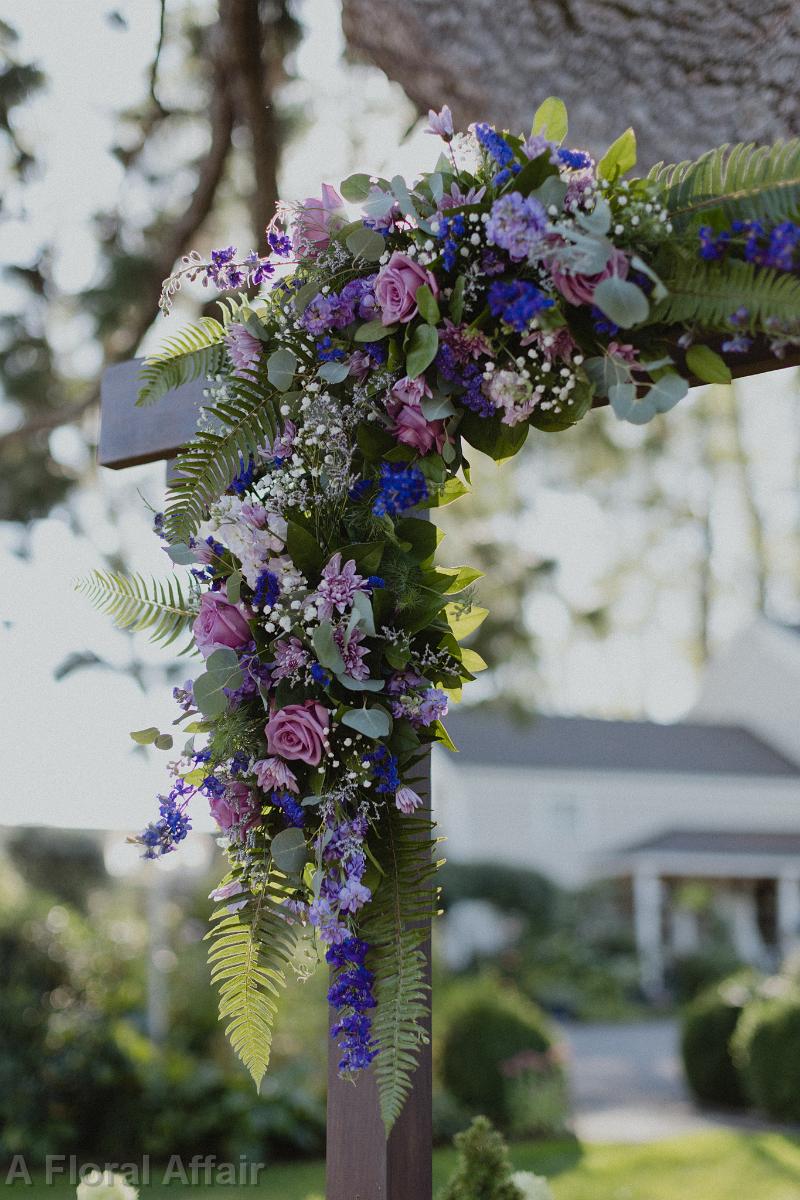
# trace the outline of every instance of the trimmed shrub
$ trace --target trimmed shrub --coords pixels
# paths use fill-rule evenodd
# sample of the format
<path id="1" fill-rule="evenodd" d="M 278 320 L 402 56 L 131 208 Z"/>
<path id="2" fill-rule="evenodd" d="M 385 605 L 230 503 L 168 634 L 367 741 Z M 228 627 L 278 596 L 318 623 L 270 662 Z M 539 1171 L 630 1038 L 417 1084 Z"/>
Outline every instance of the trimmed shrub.
<path id="1" fill-rule="evenodd" d="M 668 983 L 676 1001 L 680 1004 L 689 1002 L 710 989 L 716 984 L 745 969 L 744 965 L 734 952 L 722 946 L 707 953 L 686 954 L 678 957 L 674 960 L 668 973 Z"/>
<path id="2" fill-rule="evenodd" d="M 681 1050 L 687 1081 L 696 1098 L 705 1103 L 730 1107 L 745 1107 L 748 1101 L 740 1073 L 732 1057 L 731 1040 L 744 1008 L 753 997 L 760 978 L 755 972 L 740 972 L 706 990 L 694 999 L 684 1010 L 681 1039 Z"/>
<path id="3" fill-rule="evenodd" d="M 455 1172 L 441 1193 L 439 1200 L 521 1200 L 524 1194 L 512 1181 L 512 1168 L 504 1140 L 485 1117 L 476 1117 L 469 1129 L 456 1135 L 454 1140 L 459 1156 L 459 1162 Z"/>
<path id="4" fill-rule="evenodd" d="M 444 1084 L 454 1098 L 472 1113 L 483 1112 L 498 1126 L 508 1131 L 514 1124 L 514 1096 L 519 1090 L 519 1079 L 524 1074 L 534 1088 L 536 1074 L 543 1080 L 561 1075 L 561 1070 L 554 1058 L 554 1041 L 545 1016 L 535 1004 L 491 979 L 485 978 L 461 989 L 446 1024 L 441 1051 L 441 1071 Z"/>
<path id="5" fill-rule="evenodd" d="M 447 863 L 441 869 L 442 896 L 445 907 L 462 900 L 485 900 L 503 912 L 525 916 L 539 936 L 552 931 L 555 921 L 561 890 L 550 879 L 536 871 L 489 862 Z"/>
<path id="6" fill-rule="evenodd" d="M 747 1007 L 738 1025 L 732 1041 L 734 1059 L 741 1070 L 746 1090 L 755 1104 L 773 1119 L 791 1122 L 800 1122 L 800 994 L 793 989 L 788 994 L 755 1000 Z"/>

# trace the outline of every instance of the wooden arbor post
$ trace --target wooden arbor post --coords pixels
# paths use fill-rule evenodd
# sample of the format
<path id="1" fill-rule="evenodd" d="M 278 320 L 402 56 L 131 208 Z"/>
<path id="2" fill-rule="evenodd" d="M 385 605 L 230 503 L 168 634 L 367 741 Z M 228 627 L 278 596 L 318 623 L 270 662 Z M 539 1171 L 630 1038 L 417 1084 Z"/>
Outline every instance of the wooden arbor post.
<path id="1" fill-rule="evenodd" d="M 387 1142 L 380 1115 L 375 1081 L 371 1072 L 365 1072 L 355 1085 L 338 1079 L 338 1048 L 330 1041 L 328 1059 L 327 1160 L 326 1200 L 432 1200 L 432 1125 L 431 1102 L 432 1078 L 430 1042 L 420 1047 L 413 1090 Z M 100 465 L 116 469 L 172 458 L 195 433 L 206 383 L 201 379 L 174 390 L 146 409 L 136 409 L 140 360 L 134 360 L 108 367 L 101 382 L 101 421 L 98 459 Z M 430 806 L 430 758 L 414 785 Z"/>

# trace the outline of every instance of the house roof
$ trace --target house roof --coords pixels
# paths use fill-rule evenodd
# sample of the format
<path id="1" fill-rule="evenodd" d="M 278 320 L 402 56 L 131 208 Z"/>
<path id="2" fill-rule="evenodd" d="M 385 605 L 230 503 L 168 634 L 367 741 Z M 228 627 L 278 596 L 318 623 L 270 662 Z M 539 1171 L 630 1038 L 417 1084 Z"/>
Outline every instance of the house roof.
<path id="1" fill-rule="evenodd" d="M 489 765 L 551 769 L 712 774 L 788 778 L 800 776 L 800 767 L 744 728 L 738 726 L 682 722 L 668 725 L 642 721 L 618 721 L 573 717 L 538 716 L 529 722 L 516 722 L 491 712 L 463 709 L 448 716 L 446 726 L 461 754 L 455 763 L 471 762 Z"/>
<path id="2" fill-rule="evenodd" d="M 800 832 L 729 831 L 725 830 L 690 830 L 678 829 L 666 832 L 625 847 L 622 853 L 629 854 L 644 852 L 688 853 L 734 855 L 757 855 L 800 856 Z"/>

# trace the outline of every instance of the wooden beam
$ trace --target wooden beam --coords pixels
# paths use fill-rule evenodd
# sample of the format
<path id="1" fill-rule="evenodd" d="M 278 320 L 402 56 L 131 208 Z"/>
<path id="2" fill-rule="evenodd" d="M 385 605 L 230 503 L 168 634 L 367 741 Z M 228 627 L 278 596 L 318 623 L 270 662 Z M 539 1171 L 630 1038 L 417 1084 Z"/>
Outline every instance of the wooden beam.
<path id="1" fill-rule="evenodd" d="M 139 372 L 143 360 L 135 359 L 108 367 L 103 374 L 101 384 L 101 416 L 98 461 L 100 465 L 116 469 L 175 457 L 178 452 L 194 435 L 207 384 L 202 378 L 172 391 L 145 409 L 136 407 L 139 385 Z"/>

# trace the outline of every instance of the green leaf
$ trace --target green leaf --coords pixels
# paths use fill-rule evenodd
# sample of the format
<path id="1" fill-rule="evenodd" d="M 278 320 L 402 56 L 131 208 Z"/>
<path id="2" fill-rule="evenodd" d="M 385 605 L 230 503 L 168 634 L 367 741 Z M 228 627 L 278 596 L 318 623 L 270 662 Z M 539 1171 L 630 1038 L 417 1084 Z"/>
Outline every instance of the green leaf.
<path id="1" fill-rule="evenodd" d="M 218 986 L 220 994 L 219 1013 L 233 1048 L 251 1074 L 258 1088 L 269 1064 L 273 1027 L 279 993 L 286 983 L 286 972 L 294 958 L 299 926 L 286 920 L 285 900 L 290 895 L 283 881 L 270 871 L 266 881 L 251 892 L 245 891 L 220 907 L 212 915 L 213 927 L 207 936 L 213 941 L 209 954 L 213 983 Z M 231 902 L 244 901 L 235 911 L 231 911 Z M 237 878 L 231 874 L 224 882 Z"/>
<path id="2" fill-rule="evenodd" d="M 441 533 L 433 522 L 418 518 L 411 517 L 401 519 L 396 526 L 396 531 L 399 539 L 403 542 L 408 543 L 409 550 L 417 562 L 422 563 L 433 556 L 441 538 Z"/>
<path id="3" fill-rule="evenodd" d="M 447 396 L 435 395 L 431 397 L 423 397 L 421 404 L 421 408 L 426 420 L 431 421 L 438 419 L 443 419 L 456 414 L 456 409 L 451 400 Z"/>
<path id="4" fill-rule="evenodd" d="M 76 581 L 75 587 L 78 592 L 85 594 L 96 608 L 108 614 L 119 628 L 146 631 L 152 641 L 169 645 L 194 622 L 196 611 L 190 605 L 179 580 L 173 573 L 163 581 L 147 580 L 138 574 L 127 577 L 118 573 L 95 570 L 90 576 Z"/>
<path id="5" fill-rule="evenodd" d="M 427 507 L 433 508 L 446 506 L 470 492 L 470 488 L 458 478 L 450 476 L 439 490 L 425 502 Z"/>
<path id="6" fill-rule="evenodd" d="M 402 176 L 396 175 L 391 181 L 391 190 L 403 214 L 419 222 L 419 216 L 409 192 L 406 182 Z"/>
<path id="7" fill-rule="evenodd" d="M 360 203 L 367 199 L 373 187 L 369 176 L 365 174 L 353 174 L 341 183 L 339 191 L 343 198 L 352 203 Z"/>
<path id="8" fill-rule="evenodd" d="M 375 636 L 376 632 L 375 622 L 371 600 L 365 592 L 360 591 L 355 593 L 353 600 L 353 613 L 358 615 L 358 623 L 364 631 L 367 636 Z"/>
<path id="9" fill-rule="evenodd" d="M 520 450 L 526 439 L 529 428 L 528 424 L 523 422 L 514 426 L 509 426 L 502 423 L 498 413 L 485 419 L 472 411 L 466 411 L 459 429 L 463 437 L 470 445 L 497 461 L 502 461 L 512 457 Z"/>
<path id="10" fill-rule="evenodd" d="M 430 288 L 427 284 L 423 284 L 417 290 L 415 297 L 418 309 L 423 319 L 431 325 L 436 325 L 440 319 L 440 311 L 437 301 Z"/>
<path id="11" fill-rule="evenodd" d="M 635 133 L 633 129 L 629 127 L 611 145 L 598 163 L 597 172 L 599 177 L 614 182 L 629 171 L 636 165 L 637 157 L 637 149 Z"/>
<path id="12" fill-rule="evenodd" d="M 696 378 L 704 382 L 712 384 L 726 384 L 731 382 L 732 378 L 730 369 L 721 356 L 708 346 L 698 344 L 690 346 L 685 355 L 687 367 Z"/>
<path id="13" fill-rule="evenodd" d="M 352 255 L 356 258 L 362 258 L 368 261 L 378 261 L 386 249 L 385 240 L 381 234 L 374 230 L 362 225 L 346 238 L 346 244 Z"/>
<path id="14" fill-rule="evenodd" d="M 296 313 L 302 315 L 309 303 L 319 292 L 319 284 L 315 279 L 300 287 L 292 296 L 292 303 Z"/>
<path id="15" fill-rule="evenodd" d="M 388 712 L 380 707 L 346 710 L 341 718 L 341 723 L 374 740 L 378 740 L 388 736 L 392 728 L 392 719 Z"/>
<path id="16" fill-rule="evenodd" d="M 286 543 L 289 554 L 294 563 L 308 579 L 319 573 L 323 564 L 323 553 L 315 537 L 298 522 L 290 520 L 287 525 L 287 536 Z"/>
<path id="17" fill-rule="evenodd" d="M 383 690 L 385 681 L 372 679 L 368 678 L 364 680 L 357 680 L 346 674 L 346 672 L 337 673 L 337 682 L 348 690 L 353 691 L 379 692 Z"/>
<path id="18" fill-rule="evenodd" d="M 413 379 L 422 374 L 435 358 L 438 350 L 438 332 L 435 327 L 429 324 L 420 324 L 415 327 L 411 334 L 406 355 L 406 367 L 408 376 Z"/>
<path id="19" fill-rule="evenodd" d="M 488 609 L 473 605 L 467 607 L 457 602 L 446 605 L 444 613 L 455 638 L 460 641 L 467 637 L 481 625 L 488 614 Z"/>
<path id="20" fill-rule="evenodd" d="M 238 604 L 241 598 L 241 592 L 242 576 L 241 571 L 236 570 L 226 579 L 226 593 L 229 601 L 234 604 Z"/>
<path id="21" fill-rule="evenodd" d="M 349 367 L 345 362 L 330 361 L 322 364 L 319 368 L 317 373 L 320 378 L 331 384 L 336 384 L 343 381 L 349 375 Z"/>
<path id="22" fill-rule="evenodd" d="M 381 540 L 361 543 L 352 543 L 340 549 L 343 564 L 350 560 L 355 561 L 359 573 L 366 576 L 378 574 L 386 543 Z"/>
<path id="23" fill-rule="evenodd" d="M 173 746 L 173 737 L 169 734 L 161 734 L 154 740 L 153 744 L 157 750 L 170 750 Z"/>
<path id="24" fill-rule="evenodd" d="M 432 727 L 436 735 L 437 741 L 450 751 L 457 753 L 459 749 L 453 741 L 445 727 L 441 721 L 437 720 Z"/>
<path id="25" fill-rule="evenodd" d="M 345 666 L 344 661 L 333 636 L 333 628 L 330 621 L 323 621 L 317 626 L 312 635 L 312 639 L 316 655 L 320 664 L 337 674 L 344 672 Z"/>
<path id="26" fill-rule="evenodd" d="M 376 422 L 362 422 L 358 427 L 356 433 L 357 444 L 367 462 L 375 462 L 380 460 L 397 445 L 394 438 L 385 427 Z"/>
<path id="27" fill-rule="evenodd" d="M 544 100 L 535 113 L 532 129 L 532 134 L 542 134 L 551 141 L 560 144 L 566 137 L 568 130 L 568 114 L 564 102 L 559 98 L 551 96 Z"/>
<path id="28" fill-rule="evenodd" d="M 464 647 L 461 651 L 461 660 L 464 667 L 470 672 L 475 674 L 487 669 L 488 665 L 479 653 L 472 648 Z"/>
<path id="29" fill-rule="evenodd" d="M 177 565 L 189 565 L 198 561 L 197 552 L 193 550 L 185 543 L 176 543 L 167 547 L 167 554 L 171 561 Z"/>
<path id="30" fill-rule="evenodd" d="M 459 275 L 455 282 L 450 300 L 450 314 L 451 318 L 454 323 L 459 323 L 462 318 L 464 306 L 464 300 L 466 279 L 464 275 Z"/>
<path id="31" fill-rule="evenodd" d="M 756 267 L 749 263 L 733 259 L 720 263 L 695 262 L 676 258 L 668 272 L 662 272 L 669 295 L 652 308 L 651 318 L 653 322 L 664 322 L 684 325 L 696 321 L 708 330 L 729 331 L 729 315 L 744 307 L 748 314 L 739 328 L 745 332 L 758 332 L 770 317 L 780 321 L 796 321 L 800 308 L 800 280 L 790 274 Z"/>
<path id="32" fill-rule="evenodd" d="M 281 830 L 272 839 L 270 846 L 271 857 L 277 869 L 287 876 L 296 876 L 301 874 L 308 858 L 308 850 L 305 835 L 301 829 L 293 827 Z"/>
<path id="33" fill-rule="evenodd" d="M 293 352 L 286 347 L 282 347 L 271 354 L 267 360 L 267 376 L 270 384 L 280 392 L 286 392 L 291 386 L 297 368 L 297 359 Z"/>
<path id="34" fill-rule="evenodd" d="M 167 339 L 159 352 L 146 358 L 139 372 L 140 389 L 136 402 L 137 406 L 146 406 L 161 398 L 171 391 L 195 379 L 214 375 L 221 369 L 225 356 L 223 340 L 225 335 L 225 328 L 221 323 L 210 317 L 203 317 L 194 325 L 187 326 L 175 336 Z"/>
<path id="35" fill-rule="evenodd" d="M 629 328 L 646 320 L 649 313 L 649 304 L 645 293 L 635 284 L 618 276 L 611 276 L 598 284 L 594 291 L 593 302 L 610 320 L 623 328 Z"/>
<path id="36" fill-rule="evenodd" d="M 194 679 L 193 694 L 196 705 L 206 718 L 213 719 L 223 714 L 228 706 L 228 697 L 224 694 L 224 689 L 234 690 L 241 686 L 243 678 L 236 654 L 232 649 L 223 648 L 213 651 L 206 663 L 206 671 Z"/>
<path id="37" fill-rule="evenodd" d="M 358 343 L 378 341 L 390 335 L 396 331 L 398 325 L 384 325 L 380 319 L 364 323 L 355 330 L 354 339 Z"/>
<path id="38" fill-rule="evenodd" d="M 153 744 L 160 735 L 160 731 L 155 727 L 150 727 L 137 731 L 132 731 L 129 736 L 139 745 L 146 745 Z"/>

